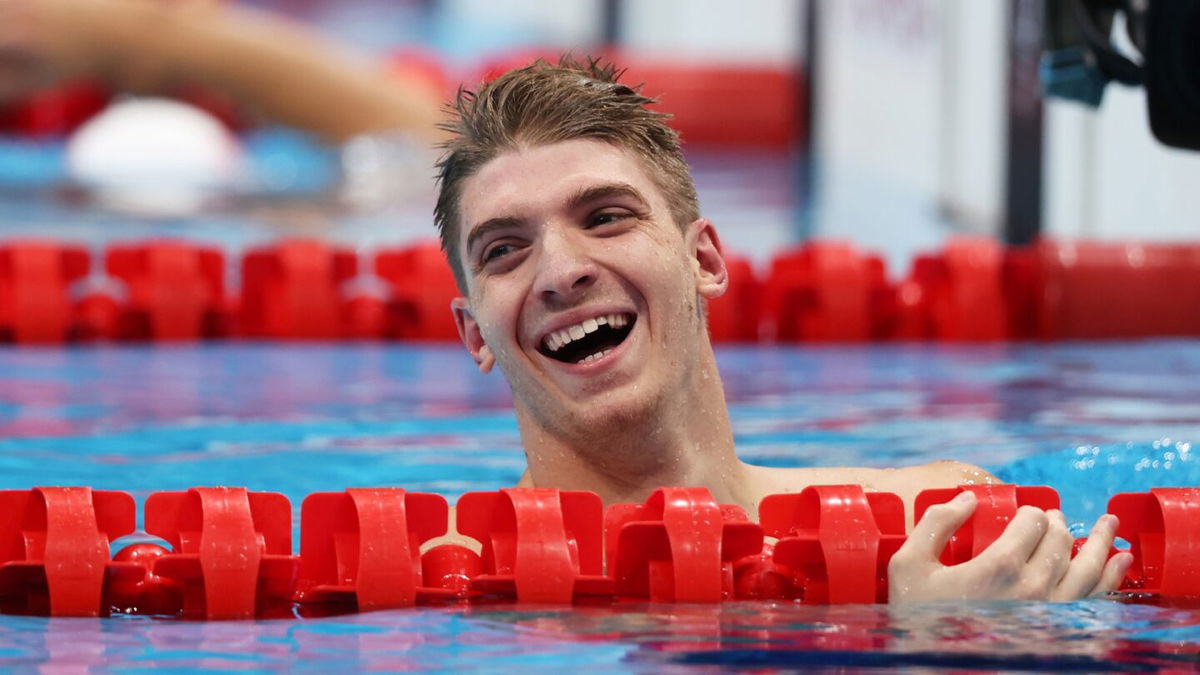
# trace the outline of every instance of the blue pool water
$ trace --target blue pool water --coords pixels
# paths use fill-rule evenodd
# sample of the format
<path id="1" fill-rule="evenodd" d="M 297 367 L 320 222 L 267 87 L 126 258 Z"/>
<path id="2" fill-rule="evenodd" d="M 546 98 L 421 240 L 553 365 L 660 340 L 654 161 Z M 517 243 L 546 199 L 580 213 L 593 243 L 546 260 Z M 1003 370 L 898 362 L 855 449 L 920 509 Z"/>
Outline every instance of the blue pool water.
<path id="1" fill-rule="evenodd" d="M 377 343 L 307 344 L 223 343 L 173 346 L 107 346 L 76 348 L 0 348 L 0 489 L 65 483 L 126 490 L 137 496 L 201 484 L 227 484 L 284 492 L 297 508 L 305 494 L 350 486 L 395 485 L 456 497 L 467 490 L 493 490 L 516 482 L 523 465 L 507 389 L 501 377 L 479 375 L 459 347 L 417 347 Z M 329 618 L 197 624 L 137 617 L 90 620 L 0 616 L 0 668 L 61 670 L 411 670 L 560 670 L 569 667 L 598 672 L 668 672 L 700 666 L 719 671 L 805 668 L 869 670 L 892 665 L 915 669 L 1076 671 L 1190 669 L 1200 663 L 1200 604 L 1095 600 L 1068 604 L 1002 603 L 894 609 L 882 606 L 805 606 L 786 603 L 730 603 L 717 607 L 642 604 L 578 608 L 497 606 L 396 611 Z M 982 464 L 1013 483 L 1048 484 L 1059 490 L 1068 519 L 1082 524 L 1098 516 L 1111 494 L 1169 485 L 1200 485 L 1200 375 L 1200 341 L 1151 341 L 1134 343 L 956 346 L 929 344 L 783 348 L 723 348 L 719 352 L 740 453 L 751 462 L 782 466 L 841 464 L 888 466 L 951 457 Z"/>

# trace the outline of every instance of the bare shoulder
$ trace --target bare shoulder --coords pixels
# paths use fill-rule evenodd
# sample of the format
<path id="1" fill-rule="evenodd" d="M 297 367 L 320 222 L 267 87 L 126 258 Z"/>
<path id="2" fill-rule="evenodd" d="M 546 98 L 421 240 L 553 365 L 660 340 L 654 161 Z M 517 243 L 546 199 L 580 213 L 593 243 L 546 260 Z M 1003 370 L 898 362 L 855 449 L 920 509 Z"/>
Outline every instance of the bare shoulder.
<path id="1" fill-rule="evenodd" d="M 888 492 L 898 495 L 907 506 L 910 514 L 917 495 L 925 489 L 956 487 L 960 485 L 995 483 L 999 481 L 994 475 L 978 466 L 959 461 L 945 460 L 918 465 L 896 468 L 838 467 L 784 469 L 760 467 L 749 467 L 756 493 L 756 502 L 769 494 L 797 492 L 810 485 L 859 484 L 867 491 Z"/>
<path id="2" fill-rule="evenodd" d="M 906 479 L 922 483 L 922 488 L 955 487 L 961 485 L 988 484 L 1000 482 L 998 478 L 986 470 L 976 465 L 954 460 L 942 460 L 920 465 L 895 470 L 901 474 L 905 474 Z"/>
<path id="3" fill-rule="evenodd" d="M 892 469 L 878 469 L 873 477 L 872 489 L 895 493 L 911 508 L 917 496 L 926 489 L 951 488 L 963 485 L 995 483 L 999 481 L 994 475 L 978 466 L 954 460 L 942 460 L 919 465 Z"/>
<path id="4" fill-rule="evenodd" d="M 985 484 L 1000 482 L 995 476 L 979 466 L 955 460 L 941 460 L 923 464 L 892 469 L 879 469 L 875 482 L 883 490 L 915 494 L 926 489 L 956 487 L 960 485 Z"/>
<path id="5" fill-rule="evenodd" d="M 755 482 L 763 489 L 778 492 L 795 492 L 809 485 L 832 484 L 858 484 L 871 491 L 914 492 L 930 488 L 942 488 L 968 484 L 982 484 L 999 482 L 995 476 L 978 466 L 954 460 L 941 460 L 924 464 L 898 468 L 836 467 L 786 469 L 758 467 L 751 467 Z"/>

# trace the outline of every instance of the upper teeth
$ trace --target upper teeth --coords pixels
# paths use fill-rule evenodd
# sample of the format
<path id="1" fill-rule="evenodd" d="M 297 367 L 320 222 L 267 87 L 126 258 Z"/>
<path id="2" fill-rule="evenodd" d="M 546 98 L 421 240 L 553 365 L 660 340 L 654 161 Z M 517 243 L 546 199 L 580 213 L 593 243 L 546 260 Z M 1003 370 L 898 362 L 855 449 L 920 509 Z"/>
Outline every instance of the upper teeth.
<path id="1" fill-rule="evenodd" d="M 624 327 L 628 322 L 628 318 L 622 314 L 608 314 L 586 319 L 579 323 L 552 332 L 545 337 L 543 341 L 546 347 L 551 351 L 556 351 L 575 340 L 579 340 L 587 334 L 597 331 L 600 325 L 609 325 L 615 328 Z"/>

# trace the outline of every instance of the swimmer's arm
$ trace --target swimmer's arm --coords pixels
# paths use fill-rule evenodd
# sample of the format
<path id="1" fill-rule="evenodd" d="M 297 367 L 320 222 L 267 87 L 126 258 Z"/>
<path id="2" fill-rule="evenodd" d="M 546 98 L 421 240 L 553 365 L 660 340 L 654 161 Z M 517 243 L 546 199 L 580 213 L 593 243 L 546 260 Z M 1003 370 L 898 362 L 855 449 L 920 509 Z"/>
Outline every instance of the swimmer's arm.
<path id="1" fill-rule="evenodd" d="M 28 30 L 22 49 L 45 62 L 61 76 L 86 74 L 104 79 L 118 89 L 154 93 L 185 83 L 201 83 L 227 93 L 273 121 L 305 129 L 337 142 L 359 134 L 404 129 L 433 139 L 440 106 L 439 95 L 418 84 L 408 86 L 376 65 L 353 56 L 323 36 L 298 23 L 268 13 L 227 3 L 196 0 L 0 0 L 0 17 L 14 1 L 26 7 Z"/>
<path id="2" fill-rule="evenodd" d="M 1071 559 L 1073 541 L 1062 513 L 1056 510 L 1046 511 L 1029 506 L 1022 506 L 1000 537 L 974 559 L 960 565 L 943 566 L 938 558 L 951 536 L 974 512 L 977 500 L 973 492 L 963 492 L 949 502 L 929 508 L 889 564 L 889 603 L 958 600 L 996 600 L 1011 599 L 1069 601 L 1116 590 L 1133 559 L 1127 551 L 1107 558 L 1117 527 L 1117 519 L 1110 514 L 1098 520 L 1078 555 Z"/>

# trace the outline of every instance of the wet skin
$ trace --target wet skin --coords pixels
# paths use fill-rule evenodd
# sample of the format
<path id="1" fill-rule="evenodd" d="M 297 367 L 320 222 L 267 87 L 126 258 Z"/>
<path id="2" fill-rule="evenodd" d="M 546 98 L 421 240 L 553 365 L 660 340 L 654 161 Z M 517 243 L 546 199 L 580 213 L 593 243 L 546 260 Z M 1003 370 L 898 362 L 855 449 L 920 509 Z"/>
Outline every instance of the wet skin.
<path id="1" fill-rule="evenodd" d="M 957 462 L 940 462 L 900 469 L 828 468 L 779 470 L 747 465 L 736 459 L 725 401 L 703 318 L 702 299 L 720 296 L 728 282 L 714 226 L 703 218 L 679 227 L 672 218 L 663 195 L 634 153 L 596 140 L 574 140 L 504 152 L 464 181 L 459 249 L 467 277 L 467 296 L 454 301 L 453 308 L 463 342 L 483 373 L 498 365 L 509 382 L 530 468 L 520 485 L 594 490 L 607 502 L 639 501 L 660 485 L 703 485 L 722 503 L 737 503 L 752 514 L 765 494 L 797 491 L 810 484 L 852 483 L 900 494 L 911 509 L 912 499 L 922 489 L 994 480 L 987 472 Z M 975 510 L 970 495 L 930 510 L 891 562 L 891 601 L 1006 598 L 1068 600 L 1115 588 L 1129 563 L 1128 553 L 1105 560 L 1115 532 L 1115 519 L 1104 517 L 1077 559 L 1070 559 L 1071 539 L 1061 514 L 1025 507 L 986 553 L 963 565 L 944 567 L 937 559 L 946 540 Z M 583 338 L 585 322 L 600 318 L 632 327 L 579 351 L 556 349 L 561 339 Z"/>
<path id="2" fill-rule="evenodd" d="M 467 348 L 485 373 L 497 363 L 511 385 L 523 432 L 539 431 L 568 442 L 585 442 L 635 426 L 691 416 L 681 407 L 720 392 L 697 384 L 697 380 L 711 375 L 700 364 L 707 342 L 699 297 L 714 297 L 725 290 L 725 271 L 712 224 L 702 219 L 681 228 L 673 221 L 664 197 L 634 154 L 598 140 L 577 140 L 505 152 L 467 180 L 463 190 L 461 248 L 470 298 L 455 302 L 455 310 Z M 628 336 L 604 355 L 585 363 L 565 363 L 548 355 L 546 336 L 596 316 L 621 315 L 633 324 Z"/>

